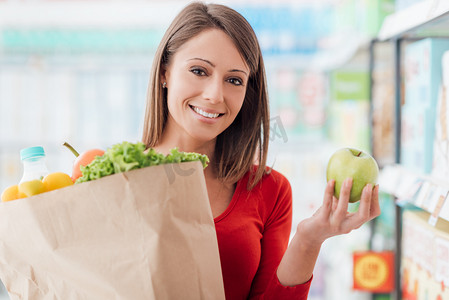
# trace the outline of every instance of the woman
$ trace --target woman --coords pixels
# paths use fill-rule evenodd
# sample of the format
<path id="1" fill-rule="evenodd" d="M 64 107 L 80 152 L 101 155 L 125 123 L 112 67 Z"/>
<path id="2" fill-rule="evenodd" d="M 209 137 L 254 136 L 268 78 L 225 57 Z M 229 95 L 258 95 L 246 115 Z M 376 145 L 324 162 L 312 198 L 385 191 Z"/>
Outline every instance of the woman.
<path id="1" fill-rule="evenodd" d="M 211 162 L 204 172 L 211 207 L 215 222 L 222 268 L 226 299 L 306 299 L 310 285 L 312 274 L 321 245 L 327 238 L 351 231 L 379 214 L 378 187 L 367 186 L 363 192 L 359 212 L 351 214 L 347 213 L 348 202 L 352 181 L 348 179 L 342 189 L 339 201 L 333 197 L 334 181 L 328 182 L 324 195 L 323 205 L 312 217 L 301 222 L 289 245 L 292 220 L 292 197 L 290 183 L 279 173 L 266 167 L 266 163 L 269 135 L 269 109 L 263 60 L 257 39 L 251 27 L 241 15 L 226 6 L 193 2 L 178 14 L 165 34 L 155 55 L 149 88 L 145 118 L 143 141 L 146 145 L 164 153 L 175 146 L 185 151 L 207 154 Z"/>

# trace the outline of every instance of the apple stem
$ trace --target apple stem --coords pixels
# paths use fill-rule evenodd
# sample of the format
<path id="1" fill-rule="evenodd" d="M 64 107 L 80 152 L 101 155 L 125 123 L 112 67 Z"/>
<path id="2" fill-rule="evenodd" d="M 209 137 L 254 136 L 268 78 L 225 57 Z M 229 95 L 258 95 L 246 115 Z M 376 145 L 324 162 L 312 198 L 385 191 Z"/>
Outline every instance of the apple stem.
<path id="1" fill-rule="evenodd" d="M 360 157 L 361 153 L 362 154 L 361 150 L 357 155 L 357 157 Z"/>
<path id="2" fill-rule="evenodd" d="M 65 142 L 64 142 L 63 146 L 66 146 L 77 158 L 79 155 L 79 154 L 69 143 Z"/>

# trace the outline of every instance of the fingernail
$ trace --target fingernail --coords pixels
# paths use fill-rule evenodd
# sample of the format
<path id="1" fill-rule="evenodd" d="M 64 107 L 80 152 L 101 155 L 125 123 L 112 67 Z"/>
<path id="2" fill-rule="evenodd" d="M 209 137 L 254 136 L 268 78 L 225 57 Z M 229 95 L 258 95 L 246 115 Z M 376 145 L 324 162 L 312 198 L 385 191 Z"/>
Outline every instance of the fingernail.
<path id="1" fill-rule="evenodd" d="M 345 184 L 345 185 L 349 187 L 351 184 L 352 186 L 353 179 L 351 178 L 347 178 Z"/>

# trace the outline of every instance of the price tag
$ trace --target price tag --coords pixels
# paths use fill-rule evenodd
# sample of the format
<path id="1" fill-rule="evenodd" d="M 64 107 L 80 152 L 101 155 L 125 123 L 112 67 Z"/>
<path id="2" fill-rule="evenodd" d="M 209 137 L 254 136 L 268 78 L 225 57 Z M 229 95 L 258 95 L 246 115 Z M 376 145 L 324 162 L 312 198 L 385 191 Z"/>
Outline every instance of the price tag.
<path id="1" fill-rule="evenodd" d="M 440 212 L 439 217 L 445 220 L 449 221 L 449 200 L 446 200 L 442 207 Z"/>
<path id="2" fill-rule="evenodd" d="M 416 198 L 415 205 L 421 208 L 424 208 L 424 204 L 428 198 L 430 193 L 432 192 L 435 187 L 432 183 L 426 181 L 426 182 L 423 183 L 419 192 Z"/>
<path id="3" fill-rule="evenodd" d="M 366 251 L 368 252 L 357 252 L 353 253 L 353 285 L 354 289 L 374 292 L 379 293 L 388 293 L 393 291 L 394 287 L 394 278 L 393 274 L 394 266 L 394 253 L 390 251 L 378 252 Z"/>
<path id="4" fill-rule="evenodd" d="M 422 199 L 419 207 L 429 212 L 431 212 L 431 209 L 434 197 L 435 194 L 438 193 L 438 186 L 432 183 L 430 183 L 427 191 L 423 197 Z"/>
<path id="5" fill-rule="evenodd" d="M 428 223 L 433 226 L 435 226 L 441 211 L 446 200 L 449 192 L 449 190 L 445 188 L 440 187 L 435 190 L 435 191 L 430 199 L 428 210 L 431 214 L 429 218 Z"/>

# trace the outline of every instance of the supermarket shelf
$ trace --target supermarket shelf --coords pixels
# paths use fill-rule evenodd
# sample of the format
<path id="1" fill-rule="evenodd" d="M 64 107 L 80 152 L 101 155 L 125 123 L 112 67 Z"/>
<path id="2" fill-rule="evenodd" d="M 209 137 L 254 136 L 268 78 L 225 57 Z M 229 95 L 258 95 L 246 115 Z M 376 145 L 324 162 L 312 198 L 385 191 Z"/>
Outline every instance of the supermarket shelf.
<path id="1" fill-rule="evenodd" d="M 87 1 L 0 1 L 0 28 L 7 28 L 11 27 L 18 28 L 65 28 L 65 29 L 72 28 L 80 29 L 85 28 L 116 28 L 120 29 L 127 28 L 150 28 L 154 27 L 159 28 L 168 26 L 168 21 L 173 19 L 179 11 L 192 1 L 186 0 L 164 0 L 166 1 L 151 0 L 113 1 L 95 0 Z M 214 2 L 233 6 L 246 5 L 260 5 L 259 1 L 255 0 L 246 0 L 242 1 L 232 0 L 219 0 Z M 297 1 L 287 0 L 272 1 L 277 5 L 302 2 L 307 4 L 308 2 L 313 3 L 313 0 L 305 0 Z M 322 5 L 335 5 L 340 0 L 322 0 Z"/>
<path id="2" fill-rule="evenodd" d="M 390 165 L 384 167 L 380 174 L 379 185 L 382 191 L 391 194 L 397 198 L 398 205 L 410 204 L 426 211 L 432 214 L 428 222 L 434 225 L 439 217 L 449 222 L 449 200 L 447 200 L 449 192 L 449 182 L 440 179 L 429 175 L 419 174 L 408 169 L 400 165 Z"/>
<path id="3" fill-rule="evenodd" d="M 409 209 L 420 209 L 429 213 L 428 223 L 433 226 L 437 226 L 444 220 L 449 221 L 449 200 L 447 200 L 449 191 L 449 181 L 447 176 L 420 174 L 400 165 L 401 159 L 400 155 L 401 143 L 401 110 L 403 93 L 402 86 L 404 78 L 403 69 L 404 60 L 402 56 L 404 43 L 408 40 L 416 40 L 426 38 L 449 38 L 449 0 L 426 0 L 418 3 L 402 11 L 397 12 L 386 17 L 374 43 L 381 42 L 391 43 L 394 48 L 394 98 L 394 123 L 393 127 L 395 139 L 395 159 L 396 164 L 384 166 L 380 174 L 379 183 L 381 191 L 393 195 L 395 199 L 395 282 L 398 283 L 402 282 L 403 270 L 402 265 L 403 251 L 402 238 L 403 222 L 403 212 Z M 394 293 L 394 300 L 402 299 L 402 286 L 397 284 Z M 375 59 L 372 54 L 371 59 Z"/>
<path id="4" fill-rule="evenodd" d="M 296 54 L 288 55 L 277 55 L 273 57 L 269 55 L 264 55 L 265 65 L 268 67 L 283 65 L 304 70 L 323 71 L 331 71 L 345 66 L 351 63 L 358 58 L 368 53 L 371 38 L 367 36 L 362 36 L 352 35 L 343 37 L 339 36 L 332 37 L 334 40 L 331 45 L 327 45 L 312 55 L 300 55 Z"/>
<path id="5" fill-rule="evenodd" d="M 19 1 L 21 2 L 13 1 L 0 2 L 0 28 L 62 28 L 75 28 L 79 29 L 84 28 L 142 28 L 168 26 L 167 21 L 173 18 L 178 11 L 182 9 L 188 2 L 182 0 L 160 1 L 145 1 L 141 0 L 131 1 L 112 1 L 106 5 L 104 1 L 98 0 L 93 1 Z"/>
<path id="6" fill-rule="evenodd" d="M 407 38 L 411 39 L 415 38 L 432 37 L 438 37 L 447 36 L 449 33 L 449 1 L 445 0 L 430 0 L 417 3 L 406 9 L 395 13 L 386 17 L 379 32 L 378 37 L 380 41 L 392 40 L 402 38 Z"/>

